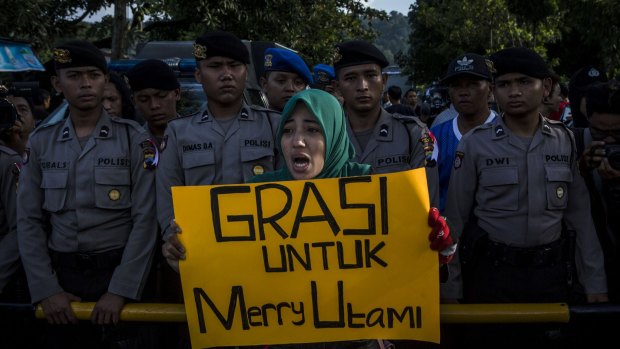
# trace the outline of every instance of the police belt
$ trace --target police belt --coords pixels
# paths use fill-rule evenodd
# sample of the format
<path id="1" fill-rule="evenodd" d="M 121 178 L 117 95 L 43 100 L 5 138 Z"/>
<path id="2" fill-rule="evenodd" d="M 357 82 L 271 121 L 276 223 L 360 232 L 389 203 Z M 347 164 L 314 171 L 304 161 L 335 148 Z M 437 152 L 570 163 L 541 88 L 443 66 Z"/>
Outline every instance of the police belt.
<path id="1" fill-rule="evenodd" d="M 561 238 L 549 244 L 526 248 L 510 246 L 501 243 L 488 240 L 486 248 L 486 256 L 493 261 L 519 267 L 536 267 L 549 266 L 563 262 L 564 240 Z"/>
<path id="2" fill-rule="evenodd" d="M 50 250 L 50 255 L 53 267 L 61 267 L 78 269 L 83 270 L 108 270 L 113 269 L 121 263 L 124 248 L 121 248 L 99 253 L 61 252 Z"/>

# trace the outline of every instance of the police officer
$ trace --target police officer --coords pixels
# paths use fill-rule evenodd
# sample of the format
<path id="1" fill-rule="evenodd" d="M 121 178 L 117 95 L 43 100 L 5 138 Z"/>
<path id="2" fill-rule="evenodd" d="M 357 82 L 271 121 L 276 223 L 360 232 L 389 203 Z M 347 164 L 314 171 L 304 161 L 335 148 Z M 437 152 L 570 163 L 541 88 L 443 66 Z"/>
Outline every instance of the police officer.
<path id="1" fill-rule="evenodd" d="M 161 152 L 161 162 L 157 172 L 158 217 L 164 236 L 163 254 L 173 268 L 178 268 L 178 258 L 182 258 L 183 249 L 175 234 L 178 228 L 173 222 L 173 210 L 171 194 L 171 187 L 182 185 L 203 185 L 243 183 L 255 175 L 276 169 L 278 165 L 276 147 L 274 140 L 279 120 L 279 113 L 255 106 L 248 106 L 243 99 L 249 54 L 243 42 L 231 33 L 223 32 L 212 32 L 198 38 L 194 46 L 194 55 L 197 61 L 196 78 L 202 85 L 207 97 L 207 109 L 190 116 L 174 119 L 169 122 L 165 138 L 166 145 Z"/>
<path id="2" fill-rule="evenodd" d="M 126 76 L 131 89 L 133 93 L 132 97 L 135 107 L 146 122 L 144 126 L 160 151 L 163 147 L 164 134 L 168 123 L 171 119 L 178 117 L 177 110 L 177 103 L 180 99 L 180 85 L 173 70 L 163 61 L 156 59 L 149 59 L 140 62 L 127 72 Z"/>
<path id="3" fill-rule="evenodd" d="M 21 280 L 16 280 L 20 277 L 15 273 L 20 268 L 16 229 L 16 194 L 20 171 L 22 166 L 22 156 L 27 139 L 23 137 L 21 128 L 23 124 L 19 118 L 17 108 L 6 99 L 2 98 L 0 102 L 0 299 L 6 301 L 28 302 L 17 292 L 18 284 Z M 7 91 L 0 90 L 0 93 L 6 93 Z M 1 89 L 5 86 L 0 86 Z"/>
<path id="4" fill-rule="evenodd" d="M 313 67 L 313 77 L 314 83 L 311 88 L 321 89 L 331 94 L 338 99 L 341 105 L 344 103 L 342 96 L 339 91 L 335 87 L 336 75 L 333 67 L 329 65 L 325 64 L 318 64 Z"/>
<path id="5" fill-rule="evenodd" d="M 457 117 L 449 121 L 434 125 L 431 130 L 437 139 L 439 146 L 438 166 L 440 186 L 440 210 L 444 211 L 450 176 L 457 146 L 462 136 L 475 127 L 495 119 L 495 113 L 489 109 L 488 102 L 492 93 L 492 63 L 483 57 L 473 53 L 466 53 L 454 59 L 449 65 L 445 76 L 441 83 L 447 86 L 450 99 L 458 113 Z"/>
<path id="6" fill-rule="evenodd" d="M 374 174 L 388 173 L 422 167 L 426 167 L 431 206 L 438 207 L 438 177 L 436 165 L 437 151 L 435 141 L 428 128 L 415 117 L 388 113 L 381 106 L 381 98 L 387 79 L 387 75 L 382 75 L 382 71 L 389 63 L 381 51 L 367 41 L 349 41 L 337 45 L 334 61 L 338 89 L 343 96 L 345 113 L 347 117 L 349 137 L 356 150 L 355 161 L 371 165 Z"/>
<path id="7" fill-rule="evenodd" d="M 153 160 L 156 151 L 150 144 L 142 127 L 133 121 L 119 118 L 110 118 L 103 109 L 102 101 L 107 69 L 105 57 L 93 44 L 82 41 L 72 41 L 56 47 L 53 52 L 56 74 L 52 79 L 55 90 L 63 93 L 69 104 L 69 117 L 52 124 L 41 126 L 30 137 L 18 192 L 17 228 L 19 248 L 26 273 L 33 303 L 40 303 L 50 324 L 78 323 L 69 302 L 81 300 L 96 302 L 90 320 L 95 324 L 116 324 L 126 299 L 139 299 L 152 259 L 156 237 L 156 229 Z M 96 347 L 101 343 L 102 329 L 80 323 L 80 327 L 56 327 L 48 334 L 52 347 L 72 348 Z"/>
<path id="8" fill-rule="evenodd" d="M 298 92 L 303 90 L 313 83 L 313 77 L 308 67 L 301 57 L 294 52 L 290 50 L 282 48 L 269 48 L 265 51 L 264 62 L 264 66 L 265 76 L 260 78 L 261 87 L 268 100 L 269 108 L 281 112 L 289 99 Z"/>
<path id="9" fill-rule="evenodd" d="M 495 68 L 495 98 L 504 114 L 493 122 L 477 127 L 462 139 L 457 149 L 448 195 L 446 214 L 453 223 L 455 232 L 463 232 L 460 243 L 463 274 L 464 300 L 468 302 L 568 302 L 568 283 L 572 269 L 567 264 L 576 264 L 577 276 L 590 302 L 607 301 L 607 288 L 601 250 L 589 212 L 590 207 L 584 182 L 577 169 L 577 157 L 571 133 L 563 124 L 543 118 L 539 113 L 539 107 L 551 88 L 551 74 L 542 58 L 532 50 L 524 48 L 509 48 L 491 55 Z M 569 237 L 574 230 L 576 243 Z M 575 251 L 566 246 L 576 245 Z"/>

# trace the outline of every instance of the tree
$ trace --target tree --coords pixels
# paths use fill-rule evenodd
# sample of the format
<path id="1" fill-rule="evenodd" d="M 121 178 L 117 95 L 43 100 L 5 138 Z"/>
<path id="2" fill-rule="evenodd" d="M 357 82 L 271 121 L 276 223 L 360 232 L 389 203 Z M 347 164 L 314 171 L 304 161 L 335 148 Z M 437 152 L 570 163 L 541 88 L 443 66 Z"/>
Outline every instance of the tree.
<path id="1" fill-rule="evenodd" d="M 375 41 L 375 45 L 385 54 L 387 59 L 392 63 L 396 62 L 395 57 L 399 54 L 403 54 L 409 50 L 409 44 L 408 40 L 411 28 L 408 23 L 407 18 L 404 14 L 396 11 L 392 11 L 387 19 L 382 20 L 378 18 L 371 20 L 372 27 L 377 31 L 378 35 Z"/>
<path id="2" fill-rule="evenodd" d="M 42 59 L 50 56 L 49 50 L 56 42 L 59 37 L 78 37 L 78 33 L 83 29 L 83 21 L 91 15 L 109 4 L 107 0 L 23 0 L 18 3 L 7 1 L 0 4 L 0 33 L 11 38 L 29 41 Z"/>
<path id="3" fill-rule="evenodd" d="M 231 0 L 216 1 L 212 0 L 171 0 L 152 13 L 153 20 L 144 29 L 150 33 L 152 38 L 174 40 L 191 40 L 208 31 L 217 29 L 229 31 L 244 39 L 277 42 L 298 51 L 310 65 L 318 63 L 332 63 L 335 44 L 345 39 L 372 39 L 377 35 L 371 26 L 365 27 L 361 24 L 375 18 L 386 18 L 385 12 L 366 7 L 364 3 L 368 0 L 261 0 L 253 1 Z"/>
<path id="4" fill-rule="evenodd" d="M 482 54 L 488 54 L 503 48 L 513 46 L 523 46 L 531 48 L 546 56 L 546 45 L 560 40 L 559 25 L 563 18 L 557 0 L 545 0 L 541 1 L 527 0 L 516 2 L 505 0 L 475 0 L 464 2 L 453 0 L 417 0 L 409 14 L 409 20 L 412 30 L 409 40 L 411 47 L 403 62 L 408 73 L 413 75 L 416 81 L 430 82 L 439 78 L 445 74 L 445 68 L 453 57 L 465 52 L 474 52 Z"/>

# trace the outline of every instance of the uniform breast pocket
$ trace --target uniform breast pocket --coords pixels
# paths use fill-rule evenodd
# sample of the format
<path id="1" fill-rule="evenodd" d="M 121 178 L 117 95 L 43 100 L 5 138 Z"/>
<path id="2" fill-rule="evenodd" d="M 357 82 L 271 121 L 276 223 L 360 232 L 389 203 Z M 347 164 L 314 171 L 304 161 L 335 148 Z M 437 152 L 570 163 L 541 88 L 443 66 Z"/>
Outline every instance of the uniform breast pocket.
<path id="1" fill-rule="evenodd" d="M 519 195 L 518 180 L 518 167 L 502 167 L 500 168 L 489 168 L 481 170 L 481 177 L 479 182 L 481 190 L 480 197 L 480 208 L 504 211 L 514 211 L 518 209 L 518 199 Z"/>
<path id="2" fill-rule="evenodd" d="M 271 148 L 263 147 L 258 148 L 249 148 L 241 150 L 241 158 L 243 170 L 244 181 L 248 181 L 251 177 L 264 173 L 274 171 L 274 153 Z"/>
<path id="3" fill-rule="evenodd" d="M 45 196 L 42 208 L 50 212 L 58 212 L 64 207 L 67 194 L 68 171 L 46 171 L 42 173 L 41 189 L 44 189 Z"/>
<path id="4" fill-rule="evenodd" d="M 183 167 L 185 178 L 185 185 L 209 185 L 214 183 L 216 167 L 215 164 L 216 160 L 214 151 L 202 151 L 198 152 L 184 153 L 182 157 L 183 159 Z"/>
<path id="5" fill-rule="evenodd" d="M 95 206 L 99 208 L 110 209 L 126 209 L 131 207 L 131 173 L 129 168 L 95 168 L 95 177 Z"/>
<path id="6" fill-rule="evenodd" d="M 545 166 L 546 180 L 547 207 L 549 210 L 566 209 L 568 198 L 568 186 L 574 180 L 570 168 L 562 166 Z M 582 199 L 586 200 L 589 198 L 584 198 Z"/>

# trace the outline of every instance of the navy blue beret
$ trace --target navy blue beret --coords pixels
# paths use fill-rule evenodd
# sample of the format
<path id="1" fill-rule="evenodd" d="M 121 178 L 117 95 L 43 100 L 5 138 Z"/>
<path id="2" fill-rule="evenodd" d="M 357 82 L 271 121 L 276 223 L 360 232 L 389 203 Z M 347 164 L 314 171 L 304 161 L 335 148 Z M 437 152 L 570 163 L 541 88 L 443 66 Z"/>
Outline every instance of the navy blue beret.
<path id="1" fill-rule="evenodd" d="M 514 47 L 501 50 L 491 55 L 490 60 L 494 63 L 494 67 L 496 71 L 494 75 L 496 77 L 510 73 L 519 73 L 540 79 L 551 77 L 552 73 L 548 68 L 546 63 L 541 56 L 534 51 L 530 49 L 522 47 Z"/>
<path id="2" fill-rule="evenodd" d="M 99 68 L 105 73 L 107 73 L 107 62 L 103 53 L 92 43 L 85 41 L 69 41 L 54 48 L 53 53 L 54 65 L 56 70 L 65 68 L 78 67 L 93 66 Z"/>
<path id="3" fill-rule="evenodd" d="M 180 85 L 173 70 L 163 61 L 156 59 L 149 59 L 140 62 L 130 69 L 126 74 L 130 87 L 134 92 L 150 88 L 168 91 L 180 88 Z"/>
<path id="4" fill-rule="evenodd" d="M 313 80 L 312 75 L 308 67 L 301 57 L 291 50 L 280 48 L 269 48 L 265 51 L 264 72 L 275 71 L 292 72 L 297 74 L 308 84 L 312 84 Z"/>
<path id="5" fill-rule="evenodd" d="M 341 68 L 355 65 L 359 65 L 372 63 L 377 64 L 382 68 L 388 67 L 389 62 L 383 53 L 376 47 L 372 44 L 368 42 L 360 40 L 354 40 L 341 43 L 336 45 L 336 51 L 334 55 L 334 67 L 337 72 Z"/>
<path id="6" fill-rule="evenodd" d="M 329 84 L 331 80 L 333 80 L 336 78 L 334 69 L 332 66 L 325 64 L 318 64 L 313 67 L 313 71 L 314 79 L 315 83 L 320 84 Z"/>
<path id="7" fill-rule="evenodd" d="M 198 61 L 211 57 L 217 56 L 228 57 L 246 64 L 250 63 L 249 53 L 244 43 L 237 37 L 230 32 L 216 31 L 204 35 L 196 39 L 193 52 L 195 59 Z"/>

